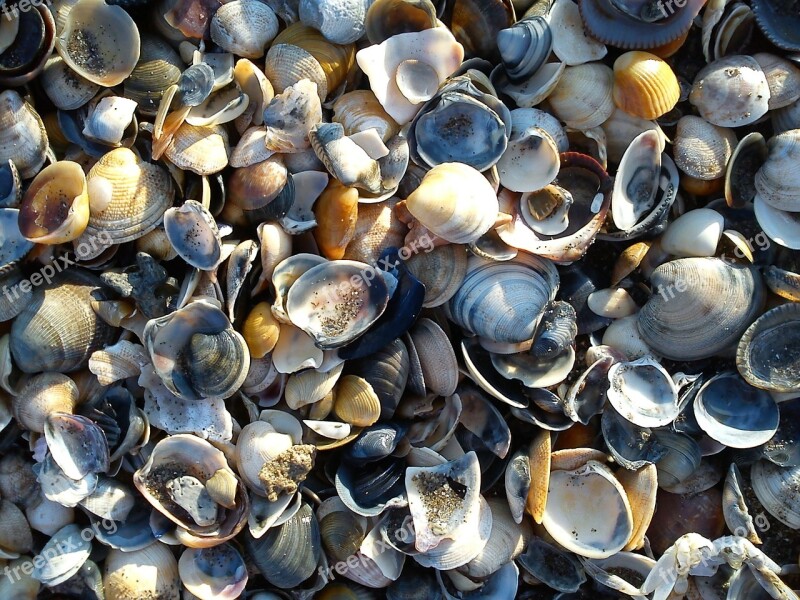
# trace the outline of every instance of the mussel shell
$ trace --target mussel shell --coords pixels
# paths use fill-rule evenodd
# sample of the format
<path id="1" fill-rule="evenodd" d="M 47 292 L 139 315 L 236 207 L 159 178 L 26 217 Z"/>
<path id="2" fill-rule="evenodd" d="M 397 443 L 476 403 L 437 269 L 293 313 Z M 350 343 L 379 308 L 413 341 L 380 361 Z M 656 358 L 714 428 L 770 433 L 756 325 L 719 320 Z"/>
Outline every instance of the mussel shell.
<path id="1" fill-rule="evenodd" d="M 298 511 L 282 525 L 270 528 L 263 537 L 257 539 L 248 533 L 244 537 L 244 544 L 250 559 L 270 584 L 282 589 L 290 589 L 296 587 L 312 575 L 317 566 L 322 548 L 319 527 L 315 514 L 307 503 L 302 503 Z"/>
<path id="2" fill-rule="evenodd" d="M 401 424 L 388 423 L 373 425 L 362 430 L 352 443 L 348 445 L 343 456 L 347 460 L 356 463 L 360 461 L 367 462 L 385 458 L 392 454 L 404 438 L 407 428 Z"/>
<path id="3" fill-rule="evenodd" d="M 374 516 L 381 513 L 387 506 L 397 504 L 399 499 L 405 494 L 404 478 L 406 465 L 403 459 L 389 457 L 366 465 L 360 465 L 356 463 L 342 462 L 336 473 L 335 480 L 337 492 L 342 500 L 352 511 L 365 516 Z"/>
<path id="4" fill-rule="evenodd" d="M 30 373 L 45 371 L 70 372 L 86 366 L 92 353 L 113 342 L 114 329 L 98 317 L 90 305 L 91 300 L 98 299 L 101 283 L 91 274 L 75 269 L 65 272 L 50 284 L 36 288 L 30 301 L 12 323 L 10 344 L 11 354 L 20 369 Z"/>
<path id="5" fill-rule="evenodd" d="M 798 350 L 798 336 L 800 336 L 800 305 L 796 303 L 789 303 L 774 308 L 760 317 L 744 332 L 737 350 L 737 367 L 742 376 L 753 386 L 779 392 L 793 392 L 800 391 L 800 354 Z"/>

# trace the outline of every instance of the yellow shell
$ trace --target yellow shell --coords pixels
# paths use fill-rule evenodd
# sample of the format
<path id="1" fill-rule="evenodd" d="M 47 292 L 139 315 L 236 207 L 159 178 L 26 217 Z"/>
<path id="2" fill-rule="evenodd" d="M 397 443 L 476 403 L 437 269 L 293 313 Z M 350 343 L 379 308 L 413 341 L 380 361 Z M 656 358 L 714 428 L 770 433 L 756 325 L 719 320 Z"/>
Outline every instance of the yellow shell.
<path id="1" fill-rule="evenodd" d="M 280 329 L 278 322 L 272 314 L 271 305 L 266 302 L 259 302 L 251 311 L 245 320 L 242 331 L 243 336 L 246 342 L 252 358 L 262 358 L 268 353 L 272 351 L 277 343 Z"/>
<path id="2" fill-rule="evenodd" d="M 87 177 L 91 213 L 85 233 L 90 237 L 105 235 L 114 243 L 118 244 L 134 240 L 154 229 L 162 219 L 164 213 L 172 204 L 174 193 L 172 180 L 167 172 L 159 166 L 143 162 L 128 148 L 120 147 L 106 154 L 92 167 Z"/>
<path id="3" fill-rule="evenodd" d="M 335 389 L 334 404 L 333 410 L 335 415 L 343 421 L 352 425 L 364 427 L 374 424 L 380 416 L 381 408 L 380 401 L 369 383 L 365 380 L 354 375 L 347 375 L 340 379 Z"/>
<path id="4" fill-rule="evenodd" d="M 348 244 L 354 237 L 358 214 L 358 192 L 355 188 L 347 187 L 335 179 L 331 179 L 328 185 L 318 199 L 314 206 L 314 212 L 318 225 L 313 231 L 316 242 L 322 255 L 331 260 L 343 259 Z"/>
<path id="5" fill-rule="evenodd" d="M 60 412 L 72 414 L 78 402 L 79 396 L 79 391 L 77 386 L 71 378 L 61 373 L 45 372 L 34 376 L 28 380 L 18 395 L 13 398 L 12 410 L 15 417 L 23 427 L 31 431 L 42 433 L 47 416 L 55 412 Z"/>
<path id="6" fill-rule="evenodd" d="M 343 561 L 357 552 L 365 537 L 365 533 L 358 518 L 348 511 L 342 510 L 328 513 L 321 520 L 319 524 L 322 543 L 332 558 L 337 561 Z"/>
<path id="7" fill-rule="evenodd" d="M 655 464 L 649 464 L 635 471 L 621 469 L 615 474 L 625 491 L 629 501 L 633 517 L 633 531 L 626 546 L 622 550 L 637 550 L 643 546 L 645 534 L 654 515 L 658 488 L 657 471 Z"/>
<path id="8" fill-rule="evenodd" d="M 323 99 L 343 82 L 355 61 L 355 48 L 353 44 L 341 45 L 333 43 L 324 38 L 320 32 L 299 22 L 289 26 L 274 39 L 268 55 L 265 70 L 267 77 L 273 84 L 276 93 L 281 93 L 287 87 L 306 77 L 317 83 L 319 95 Z M 301 73 L 318 74 L 317 65 L 325 75 L 325 83 Z M 302 49 L 307 55 L 292 49 L 286 46 Z M 308 61 L 309 56 L 318 64 L 316 65 Z"/>
<path id="9" fill-rule="evenodd" d="M 526 502 L 526 510 L 533 518 L 535 522 L 541 524 L 543 519 L 546 504 L 550 473 L 551 445 L 550 432 L 541 429 L 532 440 L 528 452 L 531 477 L 531 483 Z"/>
<path id="10" fill-rule="evenodd" d="M 378 260 L 383 249 L 389 246 L 402 247 L 404 243 L 404 238 L 409 229 L 399 219 L 394 208 L 397 203 L 398 199 L 391 199 L 384 202 L 363 204 L 359 208 L 355 231 L 352 241 L 348 244 L 344 258 L 372 264 Z"/>
<path id="11" fill-rule="evenodd" d="M 60 161 L 45 168 L 37 175 L 26 192 L 19 212 L 19 225 L 21 233 L 28 239 L 37 243 L 50 244 L 64 243 L 77 239 L 86 229 L 89 219 L 89 200 L 86 177 L 80 165 L 70 161 Z"/>
<path id="12" fill-rule="evenodd" d="M 165 153 L 168 159 L 180 168 L 189 170 L 199 175 L 212 175 L 227 167 L 230 152 L 227 133 L 224 127 L 220 125 L 204 126 L 194 126 L 184 122 L 174 134 L 173 138 Z"/>
<path id="13" fill-rule="evenodd" d="M 639 51 L 631 51 L 620 56 L 614 63 L 614 83 L 613 94 L 615 104 L 627 113 L 646 119 L 655 119 L 665 114 L 674 108 L 680 97 L 680 88 L 677 78 L 669 65 L 665 61 L 650 53 Z"/>

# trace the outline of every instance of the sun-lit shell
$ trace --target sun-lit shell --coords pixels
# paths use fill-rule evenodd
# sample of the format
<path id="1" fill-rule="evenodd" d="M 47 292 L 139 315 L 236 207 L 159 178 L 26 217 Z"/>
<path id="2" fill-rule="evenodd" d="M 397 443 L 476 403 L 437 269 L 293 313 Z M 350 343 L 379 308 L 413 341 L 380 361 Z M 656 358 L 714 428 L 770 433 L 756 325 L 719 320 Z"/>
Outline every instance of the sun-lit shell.
<path id="1" fill-rule="evenodd" d="M 11 158 L 23 179 L 29 179 L 38 173 L 45 161 L 48 143 L 48 136 L 43 121 L 33 107 L 29 104 L 14 90 L 4 90 L 0 95 L 0 161 L 5 162 Z"/>
<path id="2" fill-rule="evenodd" d="M 566 67 L 553 92 L 547 97 L 554 114 L 570 127 L 581 130 L 589 129 L 599 126 L 610 117 L 614 110 L 613 85 L 614 73 L 608 66 L 598 62 Z"/>
<path id="3" fill-rule="evenodd" d="M 704 180 L 712 180 L 717 179 L 725 174 L 725 170 L 736 146 L 736 134 L 730 129 L 714 125 L 696 116 L 688 115 L 683 117 L 678 121 L 677 130 L 674 141 L 674 159 L 678 168 L 689 176 Z"/>
<path id="4" fill-rule="evenodd" d="M 210 32 L 213 41 L 224 50 L 245 58 L 258 58 L 264 55 L 266 46 L 271 42 L 278 33 L 279 22 L 275 14 L 270 7 L 263 3 L 255 0 L 234 0 L 222 5 L 214 14 L 211 21 Z"/>
<path id="5" fill-rule="evenodd" d="M 633 51 L 622 55 L 614 62 L 614 102 L 621 110 L 644 119 L 656 119 L 673 109 L 680 97 L 680 89 L 677 78 L 668 64 L 657 56 L 641 51 Z"/>
<path id="6" fill-rule="evenodd" d="M 86 177 L 79 164 L 69 161 L 60 161 L 42 170 L 33 181 L 26 192 L 20 209 L 19 220 L 20 231 L 26 238 L 38 243 L 51 244 L 68 242 L 76 239 L 84 232 L 89 221 L 89 200 Z"/>

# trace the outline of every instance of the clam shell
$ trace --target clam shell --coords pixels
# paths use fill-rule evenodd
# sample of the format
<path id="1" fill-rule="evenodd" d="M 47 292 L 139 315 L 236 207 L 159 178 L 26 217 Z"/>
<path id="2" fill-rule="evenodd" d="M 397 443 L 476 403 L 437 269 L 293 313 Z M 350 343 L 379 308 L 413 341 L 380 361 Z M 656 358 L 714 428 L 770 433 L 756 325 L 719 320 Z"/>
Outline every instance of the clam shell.
<path id="1" fill-rule="evenodd" d="M 664 489 L 671 488 L 688 479 L 698 468 L 701 462 L 701 450 L 697 442 L 687 435 L 659 429 L 655 434 L 656 440 L 667 452 L 656 462 L 659 486 Z"/>
<path id="2" fill-rule="evenodd" d="M 769 109 L 773 110 L 785 107 L 792 104 L 800 98 L 800 69 L 789 61 L 773 54 L 763 53 L 757 53 L 752 56 L 760 65 L 766 76 L 770 92 Z"/>
<path id="3" fill-rule="evenodd" d="M 60 56 L 53 56 L 47 62 L 42 73 L 42 79 L 43 89 L 56 107 L 63 110 L 75 110 L 90 101 L 100 89 L 98 85 L 82 77 L 73 71 Z"/>
<path id="4" fill-rule="evenodd" d="M 333 121 L 342 124 L 345 135 L 349 136 L 359 132 L 375 129 L 385 143 L 399 132 L 400 127 L 384 109 L 373 92 L 369 90 L 355 90 L 341 95 L 334 103 L 333 108 L 334 112 Z"/>
<path id="5" fill-rule="evenodd" d="M 437 27 L 437 12 L 433 4 L 428 0 L 376 0 L 370 4 L 365 20 L 365 24 L 367 37 L 372 44 L 379 44 L 397 34 L 413 32 Z"/>
<path id="6" fill-rule="evenodd" d="M 610 384 L 607 394 L 610 403 L 622 416 L 640 427 L 659 427 L 669 424 L 678 416 L 681 408 L 678 401 L 678 390 L 670 375 L 657 361 L 648 356 L 632 362 L 617 362 L 607 371 Z"/>
<path id="7" fill-rule="evenodd" d="M 309 139 L 316 155 L 330 173 L 344 185 L 357 187 L 372 193 L 378 193 L 381 189 L 380 167 L 377 161 L 370 157 L 352 138 L 345 136 L 343 126 L 337 123 L 321 123 L 313 126 L 309 133 Z"/>
<path id="8" fill-rule="evenodd" d="M 264 55 L 266 46 L 274 39 L 278 32 L 279 22 L 274 12 L 267 4 L 254 0 L 233 0 L 224 4 L 218 8 L 211 20 L 210 33 L 212 40 L 225 51 L 246 58 L 259 58 Z"/>
<path id="9" fill-rule="evenodd" d="M 798 502 L 800 487 L 800 467 L 780 467 L 766 460 L 759 460 L 753 465 L 750 476 L 753 491 L 764 508 L 774 517 L 782 523 L 793 529 L 800 529 L 800 506 Z"/>
<path id="10" fill-rule="evenodd" d="M 299 13 L 300 19 L 303 23 L 320 31 L 324 37 L 334 43 L 343 44 L 353 43 L 363 36 L 366 30 L 365 23 L 366 14 L 370 3 L 365 0 L 332 0 L 321 4 L 315 0 L 299 0 Z"/>
<path id="11" fill-rule="evenodd" d="M 346 375 L 339 380 L 334 391 L 334 412 L 339 419 L 354 426 L 365 427 L 371 425 L 377 421 L 381 413 L 381 405 L 378 396 L 367 381 L 354 375 Z"/>
<path id="12" fill-rule="evenodd" d="M 139 594 L 151 594 L 156 597 L 162 597 L 177 600 L 179 593 L 179 579 L 178 564 L 169 546 L 160 542 L 156 542 L 142 549 L 129 552 L 112 549 L 105 561 L 104 576 L 103 581 L 106 594 L 111 598 L 138 597 Z"/>
<path id="13" fill-rule="evenodd" d="M 760 133 L 754 132 L 742 138 L 736 147 L 727 165 L 725 183 L 725 196 L 728 206 L 735 208 L 741 208 L 747 203 L 753 201 L 756 194 L 754 180 L 756 175 L 768 157 L 768 151 L 766 141 Z"/>
<path id="14" fill-rule="evenodd" d="M 468 243 L 476 240 L 493 226 L 497 218 L 498 208 L 497 198 L 491 184 L 475 169 L 462 163 L 443 163 L 432 168 L 425 176 L 419 186 L 406 200 L 408 210 L 422 225 L 441 238 L 454 243 Z"/>
<path id="15" fill-rule="evenodd" d="M 444 331 L 432 320 L 424 318 L 419 320 L 411 331 L 411 337 L 420 362 L 427 389 L 440 396 L 450 396 L 455 392 L 458 381 L 458 367 L 454 351 Z"/>
<path id="16" fill-rule="evenodd" d="M 724 57 L 704 67 L 697 75 L 689 97 L 690 102 L 697 108 L 701 116 L 709 122 L 722 127 L 736 127 L 753 123 L 764 115 L 769 109 L 770 92 L 766 77 L 757 61 L 750 56 L 736 55 Z"/>
<path id="17" fill-rule="evenodd" d="M 38 173 L 45 161 L 48 142 L 48 138 L 44 124 L 38 114 L 31 105 L 24 101 L 16 91 L 10 90 L 5 90 L 0 95 L 0 161 L 5 162 L 11 158 L 23 179 L 28 179 Z"/>
<path id="18" fill-rule="evenodd" d="M 463 246 L 456 244 L 450 244 L 433 249 L 429 252 L 416 253 L 406 263 L 411 273 L 425 286 L 425 299 L 422 307 L 434 307 L 439 306 L 450 300 L 460 287 L 466 274 L 468 265 L 468 256 Z"/>
<path id="19" fill-rule="evenodd" d="M 137 103 L 131 99 L 115 96 L 107 96 L 91 106 L 89 115 L 86 119 L 83 134 L 87 139 L 112 147 L 119 147 L 122 143 L 125 132 L 134 121 L 134 113 L 137 108 Z"/>
<path id="20" fill-rule="evenodd" d="M 550 8 L 549 23 L 552 34 L 552 50 L 557 57 L 568 66 L 572 66 L 600 60 L 607 54 L 607 49 L 604 43 L 598 41 L 584 33 L 584 25 L 581 18 L 578 5 L 570 0 L 555 0 Z"/>
<path id="21" fill-rule="evenodd" d="M 662 250 L 676 256 L 710 256 L 714 254 L 723 232 L 724 218 L 720 213 L 708 208 L 702 208 L 686 212 L 673 222 L 661 238 L 661 244 Z"/>
<path id="22" fill-rule="evenodd" d="M 498 48 L 507 76 L 513 81 L 523 81 L 534 75 L 546 61 L 553 47 L 554 40 L 550 25 L 545 18 L 538 16 L 532 16 L 520 20 L 511 27 L 498 32 L 497 39 Z"/>
<path id="23" fill-rule="evenodd" d="M 761 199 L 777 209 L 787 211 L 800 212 L 800 175 L 790 166 L 795 164 L 800 156 L 800 130 L 791 130 L 777 135 L 770 140 L 768 145 L 769 153 L 764 163 L 755 175 L 755 188 Z"/>
<path id="24" fill-rule="evenodd" d="M 761 279 L 751 267 L 727 264 L 723 260 L 708 258 L 688 258 L 671 261 L 657 268 L 650 279 L 656 292 L 638 314 L 638 328 L 643 340 L 658 354 L 677 360 L 695 360 L 712 356 L 727 349 L 739 339 L 761 309 L 766 292 Z M 686 291 L 679 292 L 678 285 Z"/>
<path id="25" fill-rule="evenodd" d="M 600 63 L 587 63 L 566 68 L 554 90 L 547 98 L 555 115 L 569 127 L 581 130 L 591 129 L 599 126 L 610 117 L 614 110 L 613 87 L 614 72 L 608 67 Z"/>
<path id="26" fill-rule="evenodd" d="M 632 228 L 654 207 L 657 195 L 659 178 L 661 170 L 661 154 L 664 149 L 663 140 L 655 130 L 648 130 L 635 137 L 622 157 L 614 183 L 611 204 L 611 211 L 614 224 L 617 228 L 624 231 Z"/>
<path id="27" fill-rule="evenodd" d="M 800 306 L 795 303 L 789 303 L 777 307 L 767 312 L 757 319 L 744 333 L 739 342 L 736 359 L 739 372 L 746 381 L 756 387 L 779 392 L 797 392 L 800 388 L 800 380 L 796 354 L 793 350 L 796 346 L 793 340 L 800 332 Z"/>
<path id="28" fill-rule="evenodd" d="M 64 26 L 56 40 L 55 48 L 68 65 L 80 75 L 86 79 L 101 86 L 110 87 L 120 84 L 131 74 L 140 56 L 140 38 L 138 28 L 132 19 L 122 7 L 106 4 L 104 0 L 80 0 L 74 4 L 69 12 Z"/>
<path id="29" fill-rule="evenodd" d="M 735 134 L 732 130 L 714 125 L 698 117 L 688 115 L 681 118 L 678 122 L 673 155 L 677 166 L 689 176 L 704 180 L 713 180 L 723 176 L 737 142 Z"/>
<path id="30" fill-rule="evenodd" d="M 800 219 L 798 213 L 780 210 L 774 207 L 763 199 L 760 194 L 756 194 L 753 202 L 756 220 L 770 239 L 783 246 L 794 249 L 800 249 Z"/>
<path id="31" fill-rule="evenodd" d="M 185 123 L 179 127 L 165 152 L 167 158 L 178 167 L 202 175 L 211 175 L 223 170 L 228 163 L 229 148 L 228 137 L 225 129 L 219 125 L 203 126 L 196 126 Z"/>
<path id="32" fill-rule="evenodd" d="M 128 78 L 123 83 L 125 96 L 137 102 L 139 110 L 144 114 L 150 116 L 155 116 L 161 98 L 164 92 L 169 86 L 178 83 L 184 66 L 178 54 L 166 41 L 149 34 L 143 34 L 141 40 L 141 49 L 138 62 Z M 87 80 L 83 87 L 96 86 Z"/>
<path id="33" fill-rule="evenodd" d="M 596 461 L 592 460 L 574 470 L 555 470 L 551 472 L 547 503 L 542 524 L 548 532 L 566 549 L 589 558 L 605 558 L 623 549 L 633 533 L 634 522 L 630 504 L 624 489 L 608 468 Z"/>
<path id="34" fill-rule="evenodd" d="M 244 591 L 248 581 L 248 575 L 244 559 L 232 545 L 224 544 L 213 548 L 199 549 L 189 548 L 183 552 L 178 563 L 179 576 L 183 585 L 187 591 L 201 598 L 209 596 L 225 600 L 235 599 Z"/>
<path id="35" fill-rule="evenodd" d="M 219 231 L 215 221 L 209 212 L 199 203 L 193 200 L 187 200 L 182 206 L 169 208 L 164 214 L 164 228 L 165 234 L 171 245 L 180 257 L 192 266 L 198 269 L 209 271 L 215 268 L 221 260 L 221 240 Z"/>
<path id="36" fill-rule="evenodd" d="M 43 433 L 46 419 L 48 415 L 57 412 L 71 414 L 77 406 L 79 397 L 79 391 L 74 381 L 67 376 L 60 373 L 49 372 L 36 375 L 27 381 L 13 401 L 12 408 L 14 416 L 23 427 L 31 431 Z"/>
<path id="37" fill-rule="evenodd" d="M 317 84 L 317 91 L 322 102 L 328 94 L 328 87 L 326 74 L 321 65 L 313 55 L 302 48 L 289 44 L 273 44 L 267 54 L 265 69 L 265 74 L 274 87 L 278 94 L 303 79 L 307 79 Z"/>

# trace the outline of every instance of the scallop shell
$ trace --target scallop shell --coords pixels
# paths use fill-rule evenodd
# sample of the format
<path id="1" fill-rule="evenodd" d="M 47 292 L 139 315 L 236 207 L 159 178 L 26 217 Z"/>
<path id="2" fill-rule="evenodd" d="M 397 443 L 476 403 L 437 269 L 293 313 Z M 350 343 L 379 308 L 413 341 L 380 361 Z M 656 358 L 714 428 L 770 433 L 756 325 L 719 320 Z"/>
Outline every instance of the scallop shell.
<path id="1" fill-rule="evenodd" d="M 123 147 L 108 152 L 92 167 L 87 177 L 91 213 L 85 234 L 89 236 L 105 235 L 114 243 L 124 243 L 140 237 L 153 230 L 160 222 L 166 209 L 172 204 L 174 192 L 172 180 L 166 171 L 155 165 L 141 161 L 131 150 Z"/>
<path id="2" fill-rule="evenodd" d="M 752 267 L 729 264 L 719 259 L 709 258 L 686 258 L 671 261 L 658 267 L 650 278 L 655 292 L 638 314 L 638 328 L 644 341 L 658 354 L 677 360 L 696 360 L 713 356 L 731 347 L 755 319 L 762 307 L 765 296 L 765 289 L 761 278 Z"/>

